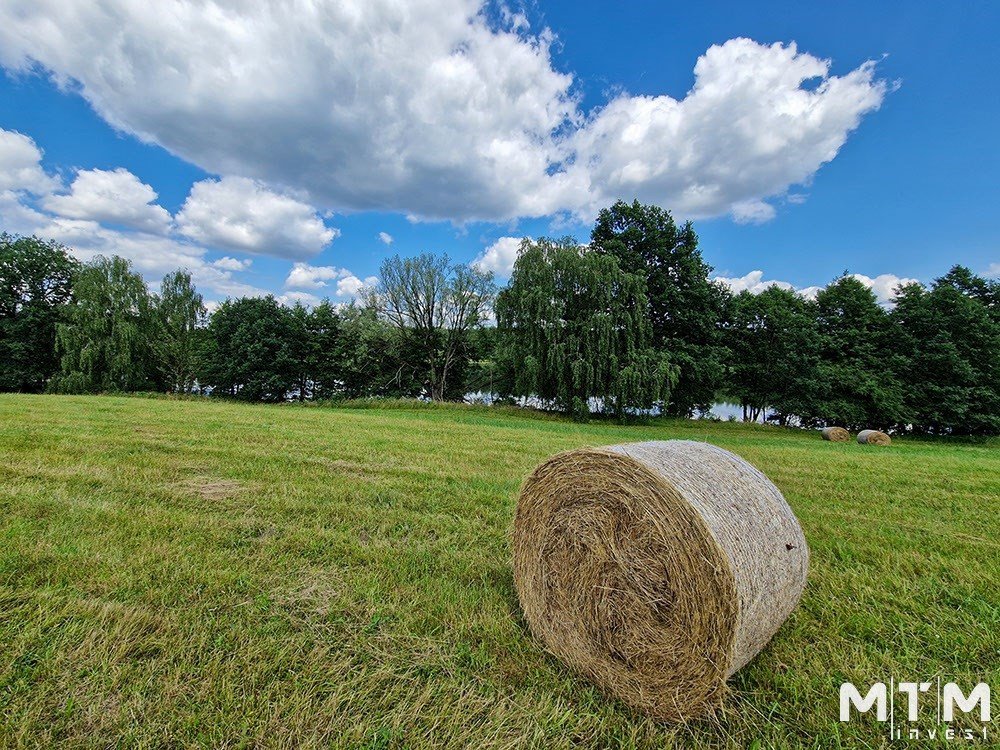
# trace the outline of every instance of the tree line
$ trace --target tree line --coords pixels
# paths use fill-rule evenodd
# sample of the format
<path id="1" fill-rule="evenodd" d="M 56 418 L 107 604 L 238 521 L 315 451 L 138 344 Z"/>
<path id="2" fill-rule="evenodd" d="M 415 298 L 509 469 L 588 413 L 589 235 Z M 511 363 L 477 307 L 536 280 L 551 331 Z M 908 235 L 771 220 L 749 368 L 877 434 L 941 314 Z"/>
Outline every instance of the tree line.
<path id="1" fill-rule="evenodd" d="M 32 237 L 0 236 L 0 391 L 72 393 L 151 391 L 206 394 L 250 401 L 402 397 L 459 400 L 472 392 L 505 401 L 533 403 L 584 419 L 596 410 L 622 418 L 652 410 L 681 417 L 707 411 L 719 399 L 741 404 L 744 418 L 810 426 L 836 425 L 935 434 L 1000 434 L 1000 284 L 958 265 L 930 285 L 900 286 L 890 309 L 883 307 L 869 288 L 846 273 L 810 298 L 773 286 L 758 294 L 734 293 L 712 279 L 691 223 L 677 225 L 668 212 L 656 206 L 620 202 L 600 212 L 586 248 L 572 239 L 523 241 L 509 284 L 498 290 L 490 274 L 434 254 L 385 260 L 376 283 L 351 304 L 283 305 L 273 296 L 228 299 L 209 314 L 187 271 L 171 272 L 153 292 L 125 259 L 100 257 L 81 265 L 59 244 Z"/>

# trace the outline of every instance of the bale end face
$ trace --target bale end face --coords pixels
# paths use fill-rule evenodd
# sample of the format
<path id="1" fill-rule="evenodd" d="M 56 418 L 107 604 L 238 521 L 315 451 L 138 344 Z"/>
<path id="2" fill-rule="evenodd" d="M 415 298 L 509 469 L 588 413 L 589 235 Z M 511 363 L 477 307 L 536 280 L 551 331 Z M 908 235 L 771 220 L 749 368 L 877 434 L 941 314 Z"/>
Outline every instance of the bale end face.
<path id="1" fill-rule="evenodd" d="M 887 446 L 891 444 L 891 439 L 889 435 L 883 432 L 876 430 L 862 430 L 857 437 L 857 442 L 864 445 Z"/>
<path id="2" fill-rule="evenodd" d="M 675 721 L 702 715 L 721 703 L 727 678 L 760 651 L 793 609 L 804 588 L 808 551 L 799 525 L 778 491 L 761 473 L 735 455 L 706 444 L 670 440 L 562 453 L 539 466 L 522 487 L 514 527 L 514 578 L 523 611 L 532 633 L 565 663 L 623 701 L 657 719 Z"/>
<path id="3" fill-rule="evenodd" d="M 848 442 L 850 439 L 850 433 L 845 428 L 833 426 L 834 427 L 827 427 L 822 429 L 821 433 L 823 440 L 834 442 Z"/>

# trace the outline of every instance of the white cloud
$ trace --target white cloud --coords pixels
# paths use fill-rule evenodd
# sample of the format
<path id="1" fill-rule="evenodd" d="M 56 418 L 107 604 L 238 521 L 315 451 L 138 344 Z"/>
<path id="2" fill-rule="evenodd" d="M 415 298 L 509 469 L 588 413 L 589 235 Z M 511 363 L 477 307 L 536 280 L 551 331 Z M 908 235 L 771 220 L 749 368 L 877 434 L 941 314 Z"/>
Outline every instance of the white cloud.
<path id="1" fill-rule="evenodd" d="M 319 289 L 327 286 L 327 282 L 350 275 L 350 271 L 330 266 L 312 266 L 306 263 L 298 262 L 293 265 L 285 282 L 286 288 L 309 289 Z"/>
<path id="2" fill-rule="evenodd" d="M 397 211 L 416 218 L 497 220 L 570 211 L 585 216 L 617 197 L 637 197 L 694 218 L 732 212 L 741 219 L 763 220 L 768 214 L 765 201 L 809 180 L 837 152 L 865 114 L 879 107 L 887 89 L 869 62 L 842 76 L 830 76 L 830 63 L 786 45 L 764 45 L 742 38 L 711 47 L 695 64 L 695 85 L 684 97 L 619 95 L 603 107 L 584 112 L 573 92 L 573 77 L 553 68 L 550 31 L 530 32 L 524 14 L 483 13 L 485 0 L 343 0 L 337 3 L 302 3 L 291 13 L 263 3 L 181 1 L 151 4 L 128 0 L 67 4 L 59 0 L 9 0 L 0 6 L 0 64 L 24 71 L 38 63 L 62 83 L 78 82 L 80 92 L 111 125 L 163 146 L 214 174 L 238 174 L 305 191 L 323 209 Z M 228 227 L 214 234 L 242 249 L 256 249 L 257 243 Z"/>
<path id="3" fill-rule="evenodd" d="M 225 256 L 212 262 L 212 265 L 217 268 L 228 271 L 240 271 L 247 270 L 252 264 L 252 260 L 248 259 L 239 259 L 227 256 Z"/>
<path id="4" fill-rule="evenodd" d="M 294 291 L 290 291 L 277 296 L 276 299 L 282 304 L 292 306 L 298 303 L 307 306 L 315 306 L 321 303 L 321 299 L 317 296 L 308 292 Z"/>
<path id="5" fill-rule="evenodd" d="M 763 280 L 764 271 L 754 270 L 741 277 L 715 277 L 713 280 L 722 284 L 730 289 L 732 293 L 737 294 L 743 291 L 748 291 L 753 294 L 758 294 L 773 285 L 783 289 L 795 289 L 794 285 L 788 282 L 776 280 Z"/>
<path id="6" fill-rule="evenodd" d="M 388 232 L 381 231 L 378 235 L 378 239 L 384 244 L 388 246 L 394 242 L 394 238 Z"/>
<path id="7" fill-rule="evenodd" d="M 0 225 L 4 231 L 15 234 L 28 235 L 35 233 L 37 228 L 45 224 L 49 220 L 46 216 L 25 203 L 23 195 L 11 190 L 0 191 Z"/>
<path id="8" fill-rule="evenodd" d="M 19 132 L 0 129 L 0 191 L 11 191 L 22 190 L 38 194 L 43 194 L 55 188 L 58 182 L 44 172 L 41 166 L 42 153 L 35 143 L 33 139 Z"/>
<path id="9" fill-rule="evenodd" d="M 492 271 L 497 277 L 507 278 L 511 275 L 514 263 L 517 259 L 520 246 L 524 238 L 518 237 L 505 236 L 498 239 L 481 253 L 470 265 L 482 271 Z"/>
<path id="10" fill-rule="evenodd" d="M 258 181 L 239 177 L 225 177 L 219 180 L 209 179 L 195 183 L 176 218 L 181 233 L 198 242 L 216 247 L 293 258 L 305 258 L 317 254 L 338 235 L 340 231 L 326 227 L 313 207 L 292 197 L 274 192 Z"/>
<path id="11" fill-rule="evenodd" d="M 815 299 L 816 295 L 825 287 L 815 285 L 802 288 L 796 290 L 800 295 L 808 299 Z"/>
<path id="12" fill-rule="evenodd" d="M 764 223 L 774 218 L 776 211 L 773 205 L 760 200 L 750 200 L 736 203 L 731 206 L 731 213 L 735 222 L 742 224 L 755 224 Z"/>
<path id="13" fill-rule="evenodd" d="M 996 277 L 1000 278 L 1000 261 L 995 263 L 991 263 L 989 267 L 986 272 L 986 276 L 991 277 Z"/>
<path id="14" fill-rule="evenodd" d="M 240 281 L 233 276 L 234 268 L 213 264 L 205 259 L 206 247 L 158 234 L 133 230 L 109 228 L 94 220 L 54 216 L 35 209 L 25 201 L 24 196 L 10 191 L 0 191 L 0 224 L 5 230 L 25 235 L 34 235 L 64 243 L 79 260 L 88 261 L 99 255 L 118 255 L 132 261 L 135 267 L 155 289 L 162 276 L 179 268 L 190 270 L 193 279 L 202 291 L 222 296 L 264 295 L 266 291 Z"/>
<path id="15" fill-rule="evenodd" d="M 107 228 L 94 221 L 56 217 L 47 224 L 38 228 L 36 233 L 67 245 L 80 260 L 88 261 L 99 255 L 117 255 L 131 260 L 138 271 L 155 287 L 163 275 L 178 269 L 185 269 L 191 272 L 193 279 L 198 286 L 224 296 L 260 296 L 266 291 L 235 279 L 230 271 L 216 267 L 205 259 L 205 248 L 159 235 L 140 232 L 119 231 Z"/>
<path id="16" fill-rule="evenodd" d="M 822 164 L 832 160 L 864 114 L 880 107 L 888 86 L 874 78 L 874 63 L 865 64 L 843 76 L 830 76 L 830 62 L 798 51 L 795 44 L 765 46 L 748 39 L 734 39 L 712 47 L 696 62 L 694 87 L 682 98 L 621 95 L 596 114 L 574 137 L 577 159 L 575 170 L 588 173 L 591 200 L 597 198 L 598 205 L 616 197 L 633 197 L 667 206 L 682 215 L 695 218 L 731 212 L 737 220 L 761 221 L 773 216 L 774 209 L 762 199 L 782 195 L 793 185 L 807 182 Z"/>
<path id="17" fill-rule="evenodd" d="M 313 266 L 300 262 L 293 265 L 285 282 L 285 288 L 317 290 L 331 287 L 328 282 L 336 282 L 334 286 L 334 293 L 336 297 L 347 299 L 356 297 L 362 288 L 377 283 L 378 279 L 372 275 L 362 280 L 346 269 L 329 266 Z"/>
<path id="18" fill-rule="evenodd" d="M 355 298 L 363 288 L 374 286 L 378 281 L 378 277 L 370 276 L 362 280 L 352 274 L 342 278 L 337 283 L 337 296 L 343 298 Z"/>
<path id="19" fill-rule="evenodd" d="M 850 275 L 854 278 L 860 281 L 874 292 L 881 305 L 889 304 L 892 300 L 895 290 L 898 286 L 913 283 L 919 283 L 919 280 L 907 277 L 902 277 L 892 274 L 882 274 L 875 277 L 869 277 L 865 275 L 856 273 Z"/>
<path id="20" fill-rule="evenodd" d="M 156 233 L 164 233 L 170 228 L 171 215 L 162 207 L 154 203 L 158 193 L 125 168 L 119 168 L 114 170 L 91 169 L 78 171 L 68 193 L 45 196 L 42 204 L 46 209 L 67 218 L 90 220 L 118 224 L 133 228 Z"/>
<path id="21" fill-rule="evenodd" d="M 810 286 L 797 288 L 789 282 L 777 280 L 764 280 L 764 271 L 754 270 L 741 277 L 715 277 L 713 280 L 727 286 L 735 295 L 745 290 L 755 295 L 774 285 L 783 289 L 794 290 L 806 298 L 812 299 L 825 287 L 819 286 Z M 911 283 L 920 283 L 917 279 L 902 277 L 892 274 L 882 274 L 873 278 L 860 274 L 850 274 L 874 292 L 878 302 L 884 306 L 891 304 L 895 289 L 900 285 Z"/>

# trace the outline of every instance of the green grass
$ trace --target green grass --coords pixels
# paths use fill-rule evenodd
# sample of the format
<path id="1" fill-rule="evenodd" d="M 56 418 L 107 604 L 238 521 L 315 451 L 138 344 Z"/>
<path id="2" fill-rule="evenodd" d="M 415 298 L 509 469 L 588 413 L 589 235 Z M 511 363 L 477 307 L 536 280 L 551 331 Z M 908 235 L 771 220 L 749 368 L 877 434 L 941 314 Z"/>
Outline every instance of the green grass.
<path id="1" fill-rule="evenodd" d="M 333 409 L 106 397 L 1 396 L 0 406 L 0 738 L 2 746 L 447 747 L 883 746 L 889 732 L 871 719 L 838 723 L 838 687 L 845 680 L 953 678 L 966 687 L 983 680 L 1000 689 L 1000 452 L 998 445 L 898 440 L 887 450 L 821 442 L 814 433 L 731 424 L 664 422 L 646 426 L 584 425 L 501 410 L 446 408 Z M 735 676 L 724 708 L 714 717 L 675 727 L 647 721 L 575 677 L 531 640 L 519 615 L 510 568 L 510 530 L 519 482 L 540 460 L 562 449 L 654 438 L 705 439 L 747 457 L 781 488 L 803 525 L 813 553 L 809 582 L 802 604 L 762 654 Z"/>

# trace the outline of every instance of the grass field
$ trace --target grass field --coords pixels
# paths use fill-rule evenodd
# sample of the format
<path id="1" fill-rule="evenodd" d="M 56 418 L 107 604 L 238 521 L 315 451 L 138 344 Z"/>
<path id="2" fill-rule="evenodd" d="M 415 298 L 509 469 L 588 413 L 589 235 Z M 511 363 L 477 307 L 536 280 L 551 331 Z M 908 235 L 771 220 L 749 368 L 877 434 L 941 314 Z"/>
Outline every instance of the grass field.
<path id="1" fill-rule="evenodd" d="M 0 396 L 0 746 L 130 747 L 476 747 L 876 747 L 888 744 L 888 729 L 869 718 L 844 725 L 838 722 L 838 687 L 844 681 L 951 678 L 968 687 L 981 680 L 1000 685 L 1000 445 L 898 440 L 887 450 L 821 442 L 815 434 L 765 427 L 699 422 L 662 422 L 647 426 L 587 425 L 499 410 L 425 407 L 346 409 L 104 397 Z M 636 439 L 704 439 L 745 456 L 778 484 L 803 524 L 813 554 L 809 583 L 802 604 L 764 652 L 734 678 L 725 706 L 715 717 L 680 726 L 659 725 L 635 715 L 569 673 L 530 638 L 520 618 L 510 570 L 510 531 L 519 483 L 538 461 L 560 450 Z"/>

